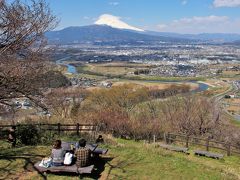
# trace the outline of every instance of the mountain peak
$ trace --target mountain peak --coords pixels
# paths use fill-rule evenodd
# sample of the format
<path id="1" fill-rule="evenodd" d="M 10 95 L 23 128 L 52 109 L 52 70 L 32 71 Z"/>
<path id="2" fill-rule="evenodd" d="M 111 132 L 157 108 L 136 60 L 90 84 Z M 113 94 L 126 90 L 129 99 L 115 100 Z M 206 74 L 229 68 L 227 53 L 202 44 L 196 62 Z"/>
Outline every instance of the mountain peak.
<path id="1" fill-rule="evenodd" d="M 99 25 L 105 25 L 110 26 L 114 28 L 122 29 L 126 29 L 130 30 L 139 31 L 143 32 L 144 30 L 131 26 L 126 23 L 120 20 L 122 19 L 119 17 L 114 16 L 109 14 L 103 14 L 103 16 L 102 14 L 94 24 Z"/>

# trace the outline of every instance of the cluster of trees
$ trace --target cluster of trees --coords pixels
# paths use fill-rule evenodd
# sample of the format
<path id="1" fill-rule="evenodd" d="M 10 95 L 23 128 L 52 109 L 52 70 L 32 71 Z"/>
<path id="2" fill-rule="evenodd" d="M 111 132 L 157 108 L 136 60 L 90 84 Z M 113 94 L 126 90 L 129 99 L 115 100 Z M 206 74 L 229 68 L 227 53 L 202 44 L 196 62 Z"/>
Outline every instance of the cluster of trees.
<path id="1" fill-rule="evenodd" d="M 186 87 L 172 86 L 165 90 L 158 90 L 159 92 L 156 96 L 153 96 L 153 90 L 145 87 L 141 87 L 131 84 L 115 87 L 109 89 L 101 89 L 90 91 L 82 89 L 60 89 L 52 91 L 49 95 L 49 106 L 55 116 L 60 117 L 56 120 L 77 123 L 94 123 L 99 125 L 104 132 L 112 134 L 118 137 L 126 137 L 134 139 L 144 139 L 157 135 L 162 132 L 168 132 L 183 133 L 187 135 L 214 139 L 229 142 L 235 142 L 235 144 L 240 145 L 238 139 L 240 136 L 236 128 L 223 119 L 222 113 L 216 103 L 208 99 L 208 98 L 196 95 L 182 94 L 176 95 L 175 93 L 171 93 L 167 96 L 159 96 L 158 94 L 166 94 L 166 92 L 175 92 L 186 91 Z M 155 95 L 157 90 L 155 90 L 154 90 Z"/>
<path id="2" fill-rule="evenodd" d="M 135 70 L 134 73 L 136 75 L 145 74 L 149 74 L 150 73 L 150 69 L 137 69 L 139 70 Z"/>
<path id="3" fill-rule="evenodd" d="M 62 88 L 53 90 L 47 95 L 48 107 L 54 118 L 54 120 L 61 122 L 66 121 L 75 123 L 79 122 L 84 123 L 98 123 L 106 132 L 111 133 L 117 136 L 128 136 L 136 139 L 143 138 L 152 134 L 164 131 L 185 133 L 191 135 L 195 135 L 199 136 L 211 134 L 212 129 L 216 128 L 219 123 L 220 125 L 219 110 L 215 107 L 213 102 L 209 102 L 206 98 L 191 96 L 176 96 L 177 94 L 186 92 L 190 88 L 185 86 L 171 86 L 164 90 L 149 89 L 149 88 L 138 86 L 131 84 L 114 87 L 110 89 L 101 89 L 90 91 L 74 88 L 70 89 Z"/>
<path id="4" fill-rule="evenodd" d="M 190 86 L 188 85 L 174 85 L 174 84 L 169 87 L 169 88 L 162 90 L 157 89 L 153 89 L 149 91 L 149 95 L 153 98 L 165 98 L 179 94 L 182 94 L 190 92 Z"/>
<path id="5" fill-rule="evenodd" d="M 137 139 L 145 138 L 151 135 L 160 133 L 161 132 L 175 132 L 199 136 L 209 136 L 213 134 L 213 129 L 217 129 L 220 122 L 220 111 L 215 107 L 213 102 L 209 102 L 206 98 L 187 95 L 188 96 L 172 96 L 166 99 L 157 99 L 150 96 L 151 91 L 143 88 L 137 89 L 127 86 L 121 86 L 123 87 L 114 88 L 106 92 L 102 92 L 103 90 L 94 93 L 94 94 L 85 100 L 89 101 L 84 105 L 90 113 L 95 115 L 91 121 L 97 122 L 102 125 L 104 130 L 117 136 L 125 136 Z M 165 92 L 169 92 L 168 88 Z"/>
<path id="6" fill-rule="evenodd" d="M 98 103 L 101 109 L 107 109 L 111 107 L 113 111 L 119 111 L 119 109 L 124 109 L 129 113 L 137 104 L 153 99 L 170 97 L 178 94 L 188 92 L 190 88 L 186 85 L 176 86 L 178 85 L 173 85 L 168 88 L 163 90 L 148 88 L 131 84 L 122 86 L 114 87 L 110 89 L 101 89 L 90 91 L 85 89 L 77 88 L 60 88 L 52 89 L 50 92 L 46 93 L 46 98 L 47 106 L 50 112 L 60 120 L 65 119 L 68 121 L 73 121 L 73 120 L 77 122 L 82 118 L 82 114 L 78 115 L 79 112 L 86 112 L 87 114 L 91 114 L 92 106 L 97 107 Z M 84 106 L 80 105 L 84 103 Z"/>

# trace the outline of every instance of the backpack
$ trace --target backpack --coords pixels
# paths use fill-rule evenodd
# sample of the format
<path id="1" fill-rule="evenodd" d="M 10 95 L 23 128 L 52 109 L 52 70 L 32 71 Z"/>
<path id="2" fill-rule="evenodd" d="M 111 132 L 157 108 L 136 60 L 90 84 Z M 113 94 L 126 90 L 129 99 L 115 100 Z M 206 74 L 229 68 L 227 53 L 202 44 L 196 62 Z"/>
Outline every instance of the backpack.
<path id="1" fill-rule="evenodd" d="M 65 154 L 64 161 L 64 165 L 71 165 L 73 158 L 73 154 L 68 152 Z"/>

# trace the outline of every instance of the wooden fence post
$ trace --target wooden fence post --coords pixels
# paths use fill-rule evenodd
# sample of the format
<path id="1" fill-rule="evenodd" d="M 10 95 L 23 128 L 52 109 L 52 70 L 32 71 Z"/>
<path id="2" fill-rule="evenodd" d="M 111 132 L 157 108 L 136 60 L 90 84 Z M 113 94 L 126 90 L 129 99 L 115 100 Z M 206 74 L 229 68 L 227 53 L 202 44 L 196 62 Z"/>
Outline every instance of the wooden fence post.
<path id="1" fill-rule="evenodd" d="M 207 138 L 206 141 L 206 151 L 209 151 L 209 138 Z"/>
<path id="2" fill-rule="evenodd" d="M 189 146 L 189 136 L 187 134 L 186 139 L 186 148 L 190 147 Z"/>
<path id="3" fill-rule="evenodd" d="M 166 141 L 168 145 L 169 144 L 170 138 L 170 133 L 168 132 L 166 137 Z"/>
<path id="4" fill-rule="evenodd" d="M 98 132 L 99 130 L 99 126 L 97 124 L 94 129 L 94 133 L 93 131 L 94 137 L 94 141 L 97 137 Z"/>
<path id="5" fill-rule="evenodd" d="M 58 134 L 60 137 L 61 128 L 61 124 L 60 123 L 56 124 L 58 125 Z"/>
<path id="6" fill-rule="evenodd" d="M 156 137 L 157 136 L 153 135 L 153 142 L 155 145 L 156 141 Z"/>
<path id="7" fill-rule="evenodd" d="M 166 133 L 164 131 L 163 138 L 165 143 L 167 144 L 167 142 Z"/>
<path id="8" fill-rule="evenodd" d="M 227 156 L 230 156 L 231 154 L 231 145 L 229 144 L 227 144 Z"/>
<path id="9" fill-rule="evenodd" d="M 79 126 L 80 126 L 78 122 L 76 125 L 76 129 L 77 135 L 78 137 L 80 133 L 79 132 Z"/>

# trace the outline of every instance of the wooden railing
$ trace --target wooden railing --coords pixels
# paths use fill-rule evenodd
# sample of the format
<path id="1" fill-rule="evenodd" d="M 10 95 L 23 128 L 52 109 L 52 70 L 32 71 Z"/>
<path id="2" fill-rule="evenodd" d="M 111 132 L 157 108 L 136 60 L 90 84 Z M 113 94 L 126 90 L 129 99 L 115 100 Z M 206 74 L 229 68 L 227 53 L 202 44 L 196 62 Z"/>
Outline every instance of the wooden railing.
<path id="1" fill-rule="evenodd" d="M 176 143 L 180 143 L 184 145 L 184 146 L 188 148 L 194 145 L 194 147 L 199 146 L 203 148 L 205 149 L 203 150 L 209 151 L 212 149 L 225 151 L 228 156 L 229 156 L 232 154 L 239 154 L 240 156 L 240 146 L 236 146 L 229 143 L 222 142 L 207 138 L 206 139 L 202 138 L 195 137 L 193 136 L 189 136 L 182 134 L 168 133 L 164 133 L 163 135 L 163 139 L 167 144 Z M 153 141 L 156 142 L 156 137 L 153 137 Z"/>
<path id="2" fill-rule="evenodd" d="M 184 146 L 188 148 L 192 146 L 193 147 L 199 146 L 203 148 L 205 149 L 203 150 L 209 151 L 212 149 L 225 151 L 228 156 L 232 154 L 239 154 L 240 156 L 240 146 L 237 146 L 230 143 L 222 142 L 207 138 L 206 139 L 192 136 L 188 136 L 183 134 L 167 133 L 159 133 L 162 134 L 160 138 L 156 137 L 158 136 L 153 135 L 153 142 L 155 143 L 159 140 L 164 140 L 167 144 L 176 143 L 180 143 L 184 145 Z M 57 132 L 59 136 L 62 132 L 76 132 L 77 135 L 80 135 L 81 132 L 89 132 L 94 134 L 95 135 L 99 128 L 97 125 L 91 124 L 66 124 L 59 123 L 55 124 L 30 124 L 36 126 L 41 130 L 52 131 L 53 131 Z M 14 126 L 16 127 L 19 126 L 29 126 L 29 124 L 18 124 L 14 125 L 0 125 L 0 132 L 5 131 L 10 128 Z"/>
<path id="3" fill-rule="evenodd" d="M 14 126 L 16 127 L 23 126 L 27 126 L 32 125 L 37 127 L 41 130 L 52 131 L 56 131 L 60 136 L 61 132 L 76 132 L 77 136 L 78 134 L 79 136 L 80 132 L 93 132 L 93 133 L 97 131 L 98 130 L 98 126 L 97 125 L 89 124 L 78 124 L 80 123 L 74 124 L 66 124 L 58 123 L 56 124 L 25 124 L 7 125 L 0 125 L 0 131 L 8 128 L 8 129 Z"/>

